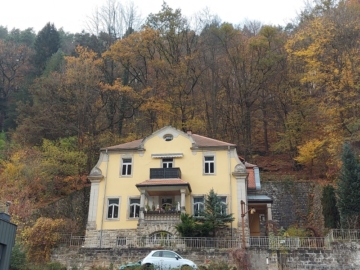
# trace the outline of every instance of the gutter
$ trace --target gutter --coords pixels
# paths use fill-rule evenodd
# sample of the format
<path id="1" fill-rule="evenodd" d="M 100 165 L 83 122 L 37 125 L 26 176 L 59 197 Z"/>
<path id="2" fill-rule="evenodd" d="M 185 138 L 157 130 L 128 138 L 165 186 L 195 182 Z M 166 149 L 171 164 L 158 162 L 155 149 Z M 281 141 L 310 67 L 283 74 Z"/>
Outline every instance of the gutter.
<path id="1" fill-rule="evenodd" d="M 106 150 L 106 155 L 107 159 L 106 172 L 104 178 L 105 176 L 104 187 L 104 193 L 103 200 L 102 215 L 101 219 L 100 236 L 100 248 L 102 247 L 102 243 L 103 227 L 104 217 L 104 213 L 106 202 L 106 194 L 107 178 L 109 162 L 109 156 L 107 148 Z"/>

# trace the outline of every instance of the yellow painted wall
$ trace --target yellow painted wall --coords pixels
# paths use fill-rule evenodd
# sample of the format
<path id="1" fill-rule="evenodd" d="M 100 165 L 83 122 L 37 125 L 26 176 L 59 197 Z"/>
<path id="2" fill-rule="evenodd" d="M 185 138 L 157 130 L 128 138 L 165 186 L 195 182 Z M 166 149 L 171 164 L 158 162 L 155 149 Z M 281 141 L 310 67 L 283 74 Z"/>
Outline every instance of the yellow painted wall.
<path id="1" fill-rule="evenodd" d="M 228 197 L 228 206 L 236 219 L 233 224 L 237 224 L 237 216 L 238 206 L 236 200 L 236 179 L 230 174 L 238 163 L 238 159 L 234 153 L 229 167 L 229 154 L 227 150 L 215 151 L 191 151 L 192 142 L 187 135 L 181 133 L 171 141 L 165 141 L 160 133 L 159 137 L 155 133 L 146 140 L 144 146 L 145 151 L 142 154 L 138 152 L 117 152 L 109 151 L 109 164 L 104 161 L 98 166 L 102 171 L 104 177 L 99 186 L 99 192 L 96 225 L 98 229 L 128 229 L 137 227 L 138 219 L 128 219 L 128 205 L 129 197 L 140 197 L 140 193 L 135 185 L 149 179 L 150 173 L 150 168 L 161 168 L 161 159 L 151 157 L 152 154 L 182 153 L 184 157 L 178 158 L 174 158 L 174 167 L 179 167 L 181 170 L 181 179 L 191 184 L 192 195 L 208 194 L 211 188 L 219 195 Z M 121 197 L 119 213 L 119 220 L 106 220 L 107 205 L 103 206 L 103 202 L 107 203 L 107 197 Z M 215 156 L 215 175 L 203 175 L 203 153 L 213 153 Z M 132 156 L 133 160 L 132 173 L 132 177 L 120 177 L 121 159 L 123 155 Z M 186 211 L 191 214 L 191 196 L 186 196 Z M 106 195 L 104 200 L 104 196 L 105 182 L 106 184 Z M 233 202 L 229 202 L 230 197 Z"/>

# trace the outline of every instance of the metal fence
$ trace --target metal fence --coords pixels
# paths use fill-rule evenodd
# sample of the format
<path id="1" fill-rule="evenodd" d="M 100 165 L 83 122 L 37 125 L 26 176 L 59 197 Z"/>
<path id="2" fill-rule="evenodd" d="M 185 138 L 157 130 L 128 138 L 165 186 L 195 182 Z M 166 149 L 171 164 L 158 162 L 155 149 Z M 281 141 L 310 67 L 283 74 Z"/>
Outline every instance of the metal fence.
<path id="1" fill-rule="evenodd" d="M 140 237 L 117 237 L 113 238 L 100 236 L 90 238 L 83 236 L 68 234 L 60 234 L 61 236 L 58 242 L 59 245 L 65 245 L 74 247 L 97 248 L 116 248 L 120 249 L 131 248 L 140 248 L 191 249 L 195 250 L 204 249 L 226 249 L 241 248 L 242 244 L 242 239 L 203 238 L 184 238 L 166 237 L 162 238 Z M 360 241 L 360 230 L 333 230 L 325 237 L 288 237 L 278 236 L 256 237 L 247 237 L 245 240 L 247 248 L 262 248 L 274 250 L 289 249 L 329 249 L 332 242 L 337 242 L 341 241 L 345 242 Z"/>
<path id="2" fill-rule="evenodd" d="M 291 237 L 273 236 L 268 237 L 250 237 L 249 239 L 250 243 L 246 246 L 252 247 L 256 247 L 272 249 L 276 250 L 283 249 L 324 249 L 328 247 L 323 237 Z"/>
<path id="3" fill-rule="evenodd" d="M 351 241 L 360 241 L 360 230 L 341 229 L 332 229 L 326 237 L 329 239 L 327 240 L 331 242 L 340 241 L 348 242 Z"/>
<path id="4" fill-rule="evenodd" d="M 202 238 L 173 238 L 155 239 L 144 237 L 117 237 L 113 239 L 87 238 L 83 236 L 72 236 L 66 235 L 59 240 L 59 244 L 75 247 L 94 248 L 116 248 L 120 249 L 131 248 L 143 248 L 188 249 L 192 250 L 211 249 L 226 249 L 241 248 L 242 244 L 241 239 Z M 324 238 L 304 237 L 280 237 L 274 236 L 272 237 L 250 237 L 245 239 L 246 247 L 256 247 L 276 250 L 283 249 L 303 249 L 307 248 L 318 249 L 326 249 L 328 246 Z"/>

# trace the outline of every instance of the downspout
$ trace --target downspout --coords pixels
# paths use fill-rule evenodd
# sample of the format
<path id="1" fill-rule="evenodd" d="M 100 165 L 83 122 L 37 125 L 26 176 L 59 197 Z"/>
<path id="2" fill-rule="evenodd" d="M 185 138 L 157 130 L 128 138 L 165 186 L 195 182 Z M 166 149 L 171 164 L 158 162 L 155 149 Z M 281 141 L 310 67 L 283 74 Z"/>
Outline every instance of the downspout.
<path id="1" fill-rule="evenodd" d="M 232 213 L 232 189 L 231 172 L 231 159 L 230 146 L 228 146 L 228 164 L 229 180 L 229 185 L 230 189 L 229 196 L 229 213 Z M 233 237 L 233 229 L 232 231 L 233 222 L 231 222 L 231 240 Z"/>
<path id="2" fill-rule="evenodd" d="M 103 200 L 102 215 L 101 219 L 100 236 L 100 249 L 102 246 L 102 244 L 103 228 L 104 212 L 106 200 L 106 194 L 107 178 L 109 162 L 109 158 L 108 149 L 106 149 L 106 161 L 107 163 L 106 168 L 106 172 L 104 178 L 105 178 L 104 185 L 104 193 Z"/>

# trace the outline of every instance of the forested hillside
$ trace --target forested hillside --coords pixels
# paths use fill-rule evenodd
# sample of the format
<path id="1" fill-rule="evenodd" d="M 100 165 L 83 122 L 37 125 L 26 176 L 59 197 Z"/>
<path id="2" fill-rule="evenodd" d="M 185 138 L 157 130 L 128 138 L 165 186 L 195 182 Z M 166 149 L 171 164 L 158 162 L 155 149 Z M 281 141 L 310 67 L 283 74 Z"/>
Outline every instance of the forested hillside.
<path id="1" fill-rule="evenodd" d="M 89 22 L 89 32 L 67 33 L 50 22 L 36 34 L 31 27 L 25 30 L 0 28 L 0 199 L 13 201 L 11 210 L 15 221 L 25 221 L 33 209 L 82 187 L 87 184 L 86 176 L 97 160 L 99 148 L 141 138 L 166 125 L 236 144 L 240 155 L 251 163 L 269 155 L 273 160 L 278 155 L 285 158 L 294 172 L 300 170 L 311 179 L 321 177 L 330 182 L 336 178 L 341 165 L 340 158 L 342 146 L 346 141 L 355 147 L 360 146 L 360 94 L 359 90 L 360 66 L 360 2 L 355 0 L 341 1 L 329 1 L 321 0 L 304 10 L 294 22 L 283 27 L 250 22 L 237 26 L 222 22 L 218 17 L 206 14 L 190 21 L 183 17 L 180 10 L 174 10 L 165 3 L 158 13 L 149 15 L 141 24 L 134 9 L 117 6 L 115 1 L 109 1 L 109 5 L 100 9 Z"/>

